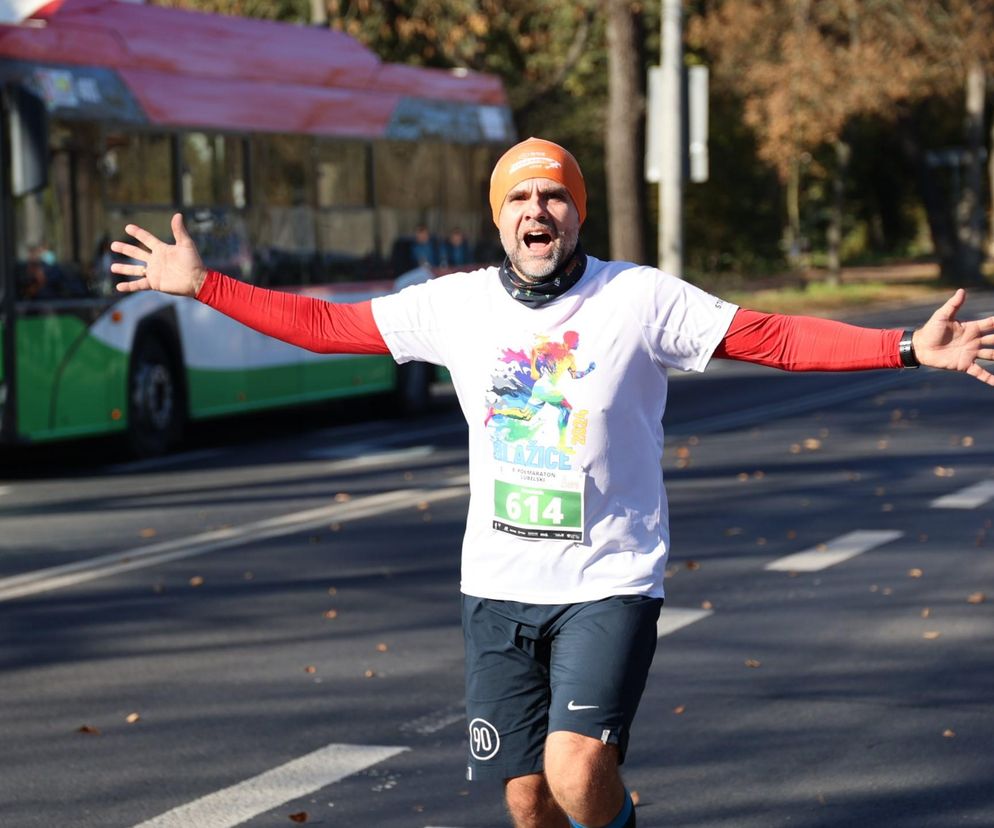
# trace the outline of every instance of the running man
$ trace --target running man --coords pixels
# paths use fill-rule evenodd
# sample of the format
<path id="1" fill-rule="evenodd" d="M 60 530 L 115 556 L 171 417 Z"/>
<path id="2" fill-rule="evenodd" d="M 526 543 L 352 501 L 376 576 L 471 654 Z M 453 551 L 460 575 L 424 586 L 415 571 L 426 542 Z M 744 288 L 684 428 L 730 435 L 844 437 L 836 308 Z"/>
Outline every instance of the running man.
<path id="1" fill-rule="evenodd" d="M 668 369 L 703 371 L 712 358 L 745 360 L 795 371 L 834 371 L 925 366 L 960 371 L 993 386 L 994 378 L 978 361 L 994 359 L 994 318 L 960 323 L 966 292 L 959 290 L 919 329 L 873 330 L 820 319 L 759 313 L 736 307 L 656 268 L 587 257 L 578 241 L 587 206 L 584 179 L 572 154 L 556 144 L 533 137 L 513 147 L 498 162 L 491 177 L 490 204 L 507 258 L 501 266 L 443 277 L 370 302 L 342 305 L 256 288 L 206 269 L 178 214 L 172 219 L 173 245 L 132 224 L 124 228 L 139 244 L 114 242 L 113 250 L 145 264 L 113 264 L 114 273 L 135 278 L 118 286 L 122 292 L 155 289 L 195 298 L 262 332 L 319 352 L 392 354 L 397 361 L 422 360 L 448 367 L 468 424 L 471 492 L 462 555 L 463 620 L 466 643 L 466 697 L 469 739 L 468 778 L 501 780 L 515 828 L 633 828 L 636 814 L 620 775 L 632 723 L 653 658 L 669 541 L 666 498 L 660 464 Z M 510 358 L 532 382 L 541 387 L 536 403 L 556 405 L 568 420 L 569 406 L 586 412 L 582 438 L 569 453 L 541 430 L 521 440 L 508 440 L 478 415 L 493 387 L 494 370 Z M 579 372 L 567 357 L 579 342 L 601 368 Z M 569 402 L 556 386 L 572 377 Z M 560 349 L 542 354 L 538 341 Z"/>

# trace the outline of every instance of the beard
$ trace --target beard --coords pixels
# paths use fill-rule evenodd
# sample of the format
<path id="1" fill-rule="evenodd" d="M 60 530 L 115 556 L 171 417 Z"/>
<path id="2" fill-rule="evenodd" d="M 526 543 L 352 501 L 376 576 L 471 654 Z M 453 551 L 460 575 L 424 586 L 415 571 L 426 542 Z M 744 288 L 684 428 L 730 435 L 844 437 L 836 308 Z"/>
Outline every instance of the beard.
<path id="1" fill-rule="evenodd" d="M 577 246 L 579 227 L 556 234 L 547 252 L 541 256 L 531 254 L 523 239 L 501 232 L 501 243 L 513 268 L 525 282 L 536 283 L 545 280 L 569 260 Z M 542 232 L 548 232 L 548 227 L 533 228 Z"/>

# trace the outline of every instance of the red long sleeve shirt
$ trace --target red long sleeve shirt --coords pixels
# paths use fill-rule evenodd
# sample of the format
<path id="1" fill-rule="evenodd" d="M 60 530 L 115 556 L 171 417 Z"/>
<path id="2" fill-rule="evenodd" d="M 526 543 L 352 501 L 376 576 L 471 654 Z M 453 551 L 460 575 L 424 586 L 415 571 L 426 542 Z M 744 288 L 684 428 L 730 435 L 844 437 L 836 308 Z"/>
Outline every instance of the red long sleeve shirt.
<path id="1" fill-rule="evenodd" d="M 901 329 L 869 329 L 820 318 L 763 313 L 740 308 L 713 356 L 767 365 L 789 371 L 846 371 L 901 367 L 898 345 L 902 333 Z M 262 333 L 318 353 L 388 354 L 389 350 L 374 320 L 370 300 L 354 303 L 334 303 L 310 297 L 258 288 L 210 270 L 197 296 L 200 301 Z"/>

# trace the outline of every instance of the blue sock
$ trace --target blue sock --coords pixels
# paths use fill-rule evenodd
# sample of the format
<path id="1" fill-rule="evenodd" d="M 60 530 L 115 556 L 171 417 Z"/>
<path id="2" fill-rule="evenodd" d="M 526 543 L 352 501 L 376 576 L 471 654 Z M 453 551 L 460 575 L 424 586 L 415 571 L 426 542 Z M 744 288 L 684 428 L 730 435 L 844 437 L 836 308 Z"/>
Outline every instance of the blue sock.
<path id="1" fill-rule="evenodd" d="M 626 788 L 624 801 L 621 809 L 617 816 L 604 828 L 635 828 L 634 806 L 630 795 Z M 577 822 L 570 818 L 569 821 L 572 828 L 586 828 L 582 824 Z"/>

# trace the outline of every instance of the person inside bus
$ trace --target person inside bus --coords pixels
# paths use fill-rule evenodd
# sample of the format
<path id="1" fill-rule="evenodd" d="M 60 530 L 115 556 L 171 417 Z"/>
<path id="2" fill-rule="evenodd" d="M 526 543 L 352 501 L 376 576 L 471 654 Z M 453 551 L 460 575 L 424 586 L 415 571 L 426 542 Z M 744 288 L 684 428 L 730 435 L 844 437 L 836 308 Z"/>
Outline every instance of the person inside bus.
<path id="1" fill-rule="evenodd" d="M 469 778 L 503 781 L 506 803 L 517 828 L 634 828 L 634 804 L 619 775 L 631 729 L 655 650 L 669 544 L 666 496 L 660 465 L 668 370 L 703 371 L 713 358 L 741 360 L 793 371 L 844 371 L 925 366 L 962 372 L 994 387 L 994 377 L 979 361 L 994 359 L 994 317 L 960 322 L 966 292 L 958 289 L 920 328 L 878 330 L 823 319 L 762 313 L 738 307 L 655 268 L 596 259 L 578 242 L 587 207 L 585 183 L 575 158 L 558 144 L 534 138 L 513 146 L 498 162 L 491 178 L 490 205 L 507 256 L 501 266 L 443 276 L 364 303 L 340 304 L 255 288 L 206 268 L 178 213 L 172 218 L 173 245 L 132 224 L 124 229 L 142 245 L 115 242 L 113 248 L 146 264 L 114 264 L 114 272 L 136 279 L 117 286 L 123 292 L 155 289 L 195 298 L 266 334 L 319 352 L 391 354 L 399 363 L 417 359 L 448 367 L 469 426 L 470 496 L 462 553 Z"/>
<path id="2" fill-rule="evenodd" d="M 452 267 L 458 267 L 470 264 L 470 247 L 467 239 L 461 228 L 456 227 L 452 229 L 443 245 L 444 253 L 441 264 Z"/>
<path id="3" fill-rule="evenodd" d="M 415 229 L 411 251 L 416 267 L 437 267 L 441 262 L 437 241 L 430 232 L 427 226 L 420 224 Z"/>

